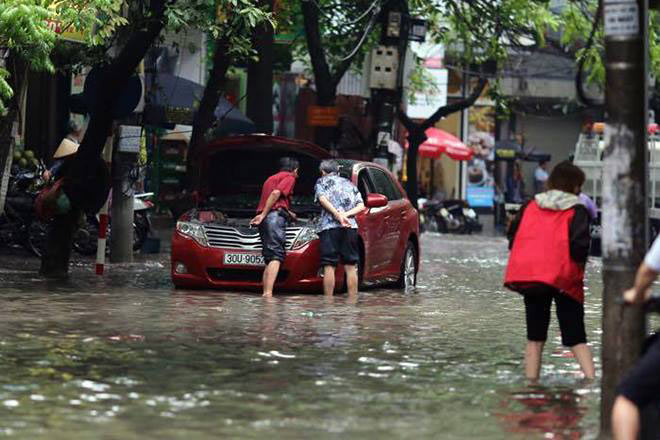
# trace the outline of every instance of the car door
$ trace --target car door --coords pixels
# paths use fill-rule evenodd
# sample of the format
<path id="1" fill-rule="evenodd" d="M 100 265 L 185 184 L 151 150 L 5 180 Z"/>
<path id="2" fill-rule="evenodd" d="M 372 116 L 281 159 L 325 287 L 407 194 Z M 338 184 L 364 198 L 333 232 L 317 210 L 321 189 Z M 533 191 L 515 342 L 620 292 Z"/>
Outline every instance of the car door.
<path id="1" fill-rule="evenodd" d="M 387 262 L 384 256 L 384 244 L 382 238 L 386 235 L 387 231 L 386 217 L 388 212 L 387 207 L 379 207 L 377 208 L 368 208 L 356 216 L 360 232 L 364 245 L 364 275 L 365 279 L 370 279 L 376 274 L 384 268 Z M 370 178 L 367 167 L 363 167 L 357 170 L 357 178 L 356 183 L 365 203 L 369 193 L 378 193 Z"/>
<path id="2" fill-rule="evenodd" d="M 369 167 L 368 170 L 369 177 L 374 187 L 374 192 L 385 195 L 388 199 L 388 206 L 381 208 L 378 214 L 382 216 L 382 226 L 379 232 L 378 253 L 378 266 L 377 268 L 379 272 L 390 272 L 394 261 L 397 260 L 397 268 L 400 259 L 398 249 L 399 250 L 401 219 L 404 213 L 404 208 L 405 204 L 400 193 L 396 189 L 389 176 L 386 172 L 381 169 L 374 167 Z"/>

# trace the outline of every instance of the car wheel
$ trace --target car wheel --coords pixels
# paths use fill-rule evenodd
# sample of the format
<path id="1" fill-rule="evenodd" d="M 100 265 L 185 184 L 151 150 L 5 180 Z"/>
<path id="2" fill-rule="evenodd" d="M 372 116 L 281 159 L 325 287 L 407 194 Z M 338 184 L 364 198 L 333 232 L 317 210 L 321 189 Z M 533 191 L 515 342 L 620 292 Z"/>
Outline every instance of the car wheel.
<path id="1" fill-rule="evenodd" d="M 417 269 L 417 261 L 415 248 L 412 242 L 408 242 L 401 265 L 399 279 L 396 286 L 403 289 L 408 289 L 412 288 L 416 285 Z"/>

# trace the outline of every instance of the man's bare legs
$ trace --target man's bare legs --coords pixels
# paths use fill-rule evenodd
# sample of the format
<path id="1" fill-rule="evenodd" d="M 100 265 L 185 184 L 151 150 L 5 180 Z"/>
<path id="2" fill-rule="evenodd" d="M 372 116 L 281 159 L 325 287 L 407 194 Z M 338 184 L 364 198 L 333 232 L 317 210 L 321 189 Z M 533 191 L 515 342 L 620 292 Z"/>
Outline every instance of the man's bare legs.
<path id="1" fill-rule="evenodd" d="M 527 343 L 525 355 L 525 373 L 527 378 L 531 380 L 537 380 L 539 376 L 540 372 L 542 353 L 545 342 L 543 341 L 532 341 L 528 340 Z"/>
<path id="2" fill-rule="evenodd" d="M 637 439 L 640 428 L 640 415 L 639 410 L 633 402 L 619 394 L 615 401 L 612 412 L 612 432 L 615 440 L 633 440 Z"/>
<path id="3" fill-rule="evenodd" d="M 323 287 L 324 295 L 329 295 L 329 296 L 333 295 L 335 286 L 335 267 L 330 265 L 324 265 L 323 268 Z"/>
<path id="4" fill-rule="evenodd" d="M 269 297 L 272 296 L 273 291 L 273 287 L 279 271 L 281 264 L 281 262 L 277 260 L 271 260 L 268 264 L 264 270 L 262 279 L 263 283 L 263 296 Z"/>
<path id="5" fill-rule="evenodd" d="M 357 265 L 345 265 L 345 273 L 347 285 L 348 295 L 350 296 L 354 296 L 358 294 L 358 278 Z"/>
<path id="6" fill-rule="evenodd" d="M 595 369 L 591 352 L 587 344 L 582 343 L 571 347 L 571 351 L 572 351 L 586 378 L 589 379 L 595 379 Z"/>

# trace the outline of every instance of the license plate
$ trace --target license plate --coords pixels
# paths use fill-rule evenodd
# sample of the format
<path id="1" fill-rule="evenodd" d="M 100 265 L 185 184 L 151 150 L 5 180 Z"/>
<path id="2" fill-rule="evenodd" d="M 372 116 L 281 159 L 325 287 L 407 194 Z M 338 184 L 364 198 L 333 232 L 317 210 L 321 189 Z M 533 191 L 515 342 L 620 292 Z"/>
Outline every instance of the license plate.
<path id="1" fill-rule="evenodd" d="M 224 265 L 238 265 L 257 266 L 261 266 L 265 265 L 264 259 L 262 255 L 258 254 L 248 253 L 224 253 Z"/>

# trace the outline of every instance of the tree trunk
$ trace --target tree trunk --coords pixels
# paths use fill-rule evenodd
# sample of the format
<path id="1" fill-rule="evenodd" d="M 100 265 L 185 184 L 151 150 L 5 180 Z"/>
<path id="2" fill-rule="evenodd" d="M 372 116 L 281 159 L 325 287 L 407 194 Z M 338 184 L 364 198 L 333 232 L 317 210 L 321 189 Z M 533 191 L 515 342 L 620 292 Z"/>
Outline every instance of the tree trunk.
<path id="1" fill-rule="evenodd" d="M 13 106 L 8 112 L 6 116 L 0 119 L 0 204 L 0 215 L 4 213 L 4 209 L 9 180 L 10 170 L 13 158 L 13 144 L 11 137 L 12 126 L 17 114 Z"/>
<path id="2" fill-rule="evenodd" d="M 408 132 L 408 141 L 409 145 L 406 160 L 406 191 L 409 198 L 414 207 L 417 208 L 418 191 L 417 170 L 417 163 L 419 147 L 427 138 L 422 127 L 418 124 L 415 124 L 409 128 L 407 126 Z"/>
<path id="3" fill-rule="evenodd" d="M 253 30 L 254 46 L 257 52 L 258 61 L 251 60 L 248 65 L 247 106 L 247 116 L 255 123 L 257 132 L 269 134 L 273 132 L 273 71 L 274 49 L 274 31 L 272 25 L 267 23 Z M 274 0 L 261 0 L 259 6 L 272 11 Z"/>
<path id="4" fill-rule="evenodd" d="M 61 279 L 66 279 L 68 276 L 68 270 L 72 248 L 73 236 L 78 228 L 78 224 L 82 211 L 78 208 L 74 207 L 68 214 L 56 216 L 49 226 L 48 236 L 46 246 L 46 251 L 42 257 L 41 264 L 40 273 L 48 278 Z"/>
<path id="5" fill-rule="evenodd" d="M 213 58 L 213 65 L 201 100 L 193 121 L 193 130 L 191 136 L 187 158 L 187 171 L 188 185 L 190 189 L 195 189 L 199 187 L 199 181 L 198 150 L 204 145 L 207 132 L 212 126 L 216 118 L 214 114 L 226 83 L 226 73 L 231 64 L 232 60 L 228 53 L 228 48 L 229 42 L 228 38 L 223 38 L 216 41 L 215 50 Z"/>
<path id="6" fill-rule="evenodd" d="M 40 273 L 47 277 L 66 277 L 72 244 L 73 233 L 77 225 L 80 209 L 89 210 L 107 197 L 109 189 L 109 182 L 103 182 L 103 170 L 98 167 L 106 140 L 112 128 L 113 116 L 110 110 L 114 108 L 116 99 L 128 80 L 133 74 L 149 48 L 164 27 L 165 19 L 166 0 L 153 0 L 150 4 L 151 17 L 146 27 L 132 34 L 115 59 L 99 72 L 100 76 L 99 80 L 104 86 L 99 89 L 98 95 L 90 114 L 90 121 L 84 137 L 64 181 L 63 190 L 70 199 L 73 209 L 69 214 L 57 218 L 50 229 L 47 247 L 42 260 Z"/>
<path id="7" fill-rule="evenodd" d="M 0 119 L 0 172 L 2 172 L 0 179 L 0 214 L 4 213 L 4 207 L 8 188 L 10 171 L 13 159 L 12 154 L 13 151 L 11 138 L 13 125 L 19 115 L 19 102 L 20 98 L 24 93 L 24 87 L 27 87 L 26 74 L 19 74 L 19 72 L 25 72 L 25 63 L 11 55 L 7 58 L 6 66 L 11 72 L 9 78 L 9 82 L 15 94 L 8 100 L 7 107 L 8 113 Z"/>

